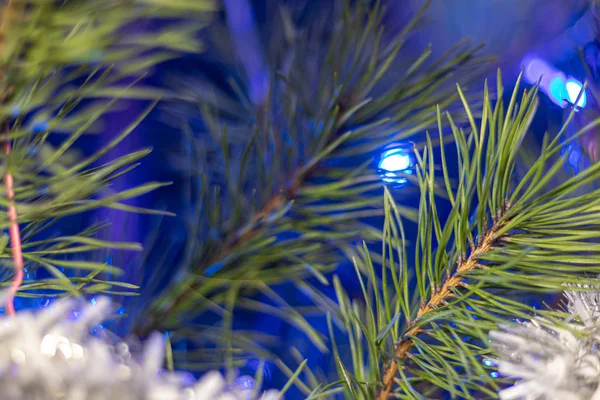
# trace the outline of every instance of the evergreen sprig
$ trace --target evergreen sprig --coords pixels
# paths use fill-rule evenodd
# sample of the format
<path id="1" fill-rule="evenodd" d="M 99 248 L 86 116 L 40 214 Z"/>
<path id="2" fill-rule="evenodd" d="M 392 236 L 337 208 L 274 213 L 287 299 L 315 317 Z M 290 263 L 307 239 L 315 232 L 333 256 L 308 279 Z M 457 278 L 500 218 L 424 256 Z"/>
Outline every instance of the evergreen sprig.
<path id="1" fill-rule="evenodd" d="M 235 100 L 247 110 L 242 115 L 204 105 L 203 121 L 208 133 L 197 134 L 187 127 L 194 144 L 189 158 L 191 167 L 192 201 L 196 205 L 190 226 L 191 241 L 183 272 L 144 313 L 135 331 L 142 336 L 155 329 L 172 330 L 176 336 L 193 337 L 195 343 L 216 337 L 230 356 L 254 341 L 238 339 L 244 343 L 235 350 L 231 349 L 233 338 L 196 325 L 185 326 L 203 312 L 213 312 L 223 317 L 225 331 L 231 327 L 231 314 L 235 309 L 273 313 L 277 310 L 247 297 L 259 291 L 285 311 L 278 313 L 293 325 L 307 331 L 312 342 L 324 352 L 326 345 L 322 335 L 311 329 L 303 315 L 277 296 L 269 286 L 288 281 L 308 296 L 326 302 L 315 287 L 303 278 L 315 278 L 324 283 L 326 274 L 334 269 L 351 242 L 359 239 L 379 241 L 382 232 L 361 221 L 365 217 L 384 215 L 381 200 L 381 178 L 372 162 L 372 151 L 411 137 L 436 124 L 435 105 L 439 103 L 448 108 L 459 97 L 446 85 L 458 68 L 464 68 L 466 80 L 481 69 L 475 57 L 477 49 L 463 43 L 436 61 L 431 61 L 429 48 L 416 59 L 406 60 L 403 56 L 403 45 L 429 2 L 411 23 L 388 42 L 381 27 L 383 9 L 378 5 L 371 9 L 359 1 L 355 6 L 346 5 L 333 16 L 328 32 L 310 28 L 294 37 L 271 58 L 280 64 L 271 65 L 270 87 L 265 104 L 252 104 L 238 85 L 233 87 L 241 97 Z M 414 210 L 403 209 L 404 215 L 417 216 Z M 295 29 L 286 26 L 287 37 Z M 210 351 L 209 362 L 215 361 Z M 358 160 L 349 165 L 347 159 Z"/>
<path id="2" fill-rule="evenodd" d="M 0 112 L 1 140 L 12 144 L 11 153 L 2 155 L 1 175 L 14 177 L 14 200 L 23 241 L 23 254 L 28 274 L 39 268 L 45 268 L 53 278 L 27 281 L 20 287 L 19 296 L 30 296 L 67 294 L 132 292 L 135 286 L 101 278 L 104 272 L 118 273 L 120 269 L 103 263 L 70 259 L 72 255 L 82 255 L 102 249 L 139 249 L 139 244 L 117 243 L 94 238 L 102 225 L 92 226 L 74 235 L 56 237 L 49 234 L 49 229 L 62 218 L 103 207 L 133 212 L 153 212 L 126 205 L 123 201 L 142 195 L 165 184 L 152 182 L 129 188 L 123 192 L 106 194 L 111 182 L 136 167 L 138 163 L 150 150 L 142 149 L 102 165 L 96 163 L 129 135 L 156 104 L 161 95 L 160 91 L 134 87 L 145 75 L 149 68 L 184 51 L 197 51 L 202 47 L 193 34 L 196 29 L 181 30 L 179 25 L 165 24 L 160 31 L 148 32 L 133 25 L 150 19 L 194 23 L 201 28 L 216 5 L 210 0 L 112 0 L 100 1 L 78 0 L 53 1 L 41 0 L 12 0 L 3 2 L 1 10 L 0 61 Z M 143 113 L 122 132 L 86 158 L 80 158 L 72 148 L 82 135 L 91 132 L 104 115 L 122 98 L 148 99 L 152 102 Z M 0 258 L 9 259 L 8 235 L 3 235 L 0 244 Z M 1 188 L 0 207 L 9 208 L 13 199 L 7 198 L 6 189 Z M 0 213 L 0 229 L 5 229 L 12 223 L 6 213 Z M 14 274 L 10 270 L 2 275 L 1 283 L 7 285 Z M 77 273 L 64 273 L 63 269 L 81 271 Z"/>
<path id="3" fill-rule="evenodd" d="M 557 185 L 548 185 L 563 167 L 567 154 L 559 157 L 562 147 L 600 124 L 600 120 L 593 121 L 567 140 L 560 141 L 577 109 L 573 109 L 561 131 L 553 137 L 546 135 L 540 154 L 521 180 L 515 181 L 515 167 L 519 147 L 537 109 L 537 87 L 519 96 L 519 81 L 506 108 L 502 100 L 503 86 L 498 73 L 497 101 L 494 106 L 486 84 L 481 120 L 470 117 L 466 128 L 458 127 L 448 112 L 445 116 L 452 128 L 458 160 L 458 181 L 453 184 L 447 163 L 442 128 L 442 113 L 437 109 L 441 146 L 437 157 L 429 134 L 424 150 L 417 152 L 419 185 L 421 192 L 418 226 L 413 265 L 408 261 L 402 211 L 395 205 L 390 192 L 386 191 L 384 237 L 394 239 L 384 241 L 381 268 L 369 257 L 356 257 L 357 272 L 365 296 L 363 305 L 349 299 L 338 280 L 334 281 L 345 333 L 350 345 L 350 355 L 343 354 L 336 344 L 343 340 L 330 325 L 334 356 L 338 361 L 339 382 L 315 389 L 314 399 L 331 390 L 344 390 L 347 398 L 436 398 L 445 393 L 464 399 L 497 398 L 497 390 L 507 381 L 495 374 L 493 363 L 483 361 L 496 358 L 496 352 L 488 345 L 488 333 L 504 321 L 515 318 L 529 319 L 534 314 L 556 323 L 567 316 L 562 311 L 536 310 L 521 298 L 532 293 L 561 293 L 568 284 L 593 287 L 593 281 L 586 274 L 597 273 L 599 257 L 597 245 L 592 242 L 598 237 L 600 189 L 581 190 L 596 180 L 600 166 L 596 164 Z M 447 200 L 435 196 L 435 165 L 440 165 L 447 192 Z M 453 207 L 444 222 L 438 213 L 441 201 L 449 201 Z M 458 91 L 468 116 L 474 115 L 459 86 Z"/>

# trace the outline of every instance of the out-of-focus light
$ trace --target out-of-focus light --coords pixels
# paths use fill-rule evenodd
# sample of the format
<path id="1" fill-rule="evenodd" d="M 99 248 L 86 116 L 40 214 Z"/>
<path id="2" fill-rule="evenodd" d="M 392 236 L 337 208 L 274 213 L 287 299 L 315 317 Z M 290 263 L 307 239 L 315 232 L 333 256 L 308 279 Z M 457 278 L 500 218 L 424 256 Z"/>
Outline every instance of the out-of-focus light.
<path id="1" fill-rule="evenodd" d="M 562 107 L 566 106 L 565 102 L 566 94 L 566 84 L 565 80 L 563 76 L 559 74 L 552 78 L 549 85 L 547 89 L 547 93 L 553 102 Z"/>
<path id="2" fill-rule="evenodd" d="M 565 87 L 566 89 L 567 98 L 570 102 L 574 104 L 577 101 L 576 105 L 581 108 L 585 107 L 587 99 L 586 98 L 586 94 L 584 90 L 581 94 L 578 101 L 577 100 L 579 95 L 583 88 L 583 85 L 575 79 L 569 79 L 566 83 Z"/>
<path id="3" fill-rule="evenodd" d="M 522 67 L 524 72 L 524 76 L 525 81 L 531 84 L 535 84 L 544 77 L 548 78 L 557 72 L 553 67 L 544 61 L 538 58 L 529 57 L 523 60 Z"/>
<path id="4" fill-rule="evenodd" d="M 386 151 L 382 154 L 378 165 L 383 181 L 387 182 L 404 183 L 408 180 L 395 174 L 399 172 L 406 172 L 411 166 L 411 158 L 405 149 L 399 148 L 395 148 Z"/>
<path id="5" fill-rule="evenodd" d="M 490 359 L 485 359 L 483 362 L 484 365 L 490 367 L 495 365 L 494 362 Z"/>
<path id="6" fill-rule="evenodd" d="M 531 84 L 539 83 L 540 90 L 548 95 L 553 102 L 563 108 L 568 105 L 567 101 L 574 104 L 583 86 L 579 81 L 570 77 L 568 80 L 564 73 L 539 58 L 531 57 L 523 59 L 522 66 L 524 74 L 523 76 L 525 81 Z M 582 108 L 586 105 L 587 101 L 585 91 L 577 103 L 577 107 Z"/>
<path id="7" fill-rule="evenodd" d="M 406 170 L 410 167 L 411 160 L 409 155 L 404 152 L 403 149 L 391 149 L 383 153 L 381 161 L 379 163 L 379 168 L 388 171 L 394 172 Z"/>

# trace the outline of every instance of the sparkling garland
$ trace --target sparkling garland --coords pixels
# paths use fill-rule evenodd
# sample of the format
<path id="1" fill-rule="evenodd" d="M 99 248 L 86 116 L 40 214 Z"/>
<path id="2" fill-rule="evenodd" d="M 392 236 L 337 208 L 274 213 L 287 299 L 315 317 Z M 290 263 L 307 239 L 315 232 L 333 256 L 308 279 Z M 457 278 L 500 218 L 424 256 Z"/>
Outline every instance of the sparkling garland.
<path id="1" fill-rule="evenodd" d="M 501 326 L 499 330 L 490 333 L 490 340 L 500 355 L 499 372 L 505 376 L 518 380 L 514 385 L 501 391 L 499 395 L 502 400 L 600 400 L 600 354 L 598 346 L 600 345 L 600 292 L 590 291 L 567 291 L 565 295 L 568 302 L 566 308 L 572 315 L 564 320 L 560 325 L 541 319 L 536 319 L 518 324 Z"/>
<path id="2" fill-rule="evenodd" d="M 11 318 L 0 317 L 0 400 L 189 400 L 249 400 L 253 398 L 264 400 L 280 399 L 280 392 L 271 390 L 252 398 L 253 390 L 243 385 L 228 386 L 222 375 L 215 371 L 207 373 L 198 381 L 189 382 L 188 375 L 163 370 L 165 344 L 161 334 L 154 334 L 144 345 L 143 355 L 138 359 L 124 341 L 113 341 L 90 334 L 92 328 L 107 318 L 111 310 L 110 300 L 100 297 L 94 305 L 88 304 L 73 318 L 74 301 L 68 299 L 58 301 L 54 305 L 35 314 L 25 311 Z"/>

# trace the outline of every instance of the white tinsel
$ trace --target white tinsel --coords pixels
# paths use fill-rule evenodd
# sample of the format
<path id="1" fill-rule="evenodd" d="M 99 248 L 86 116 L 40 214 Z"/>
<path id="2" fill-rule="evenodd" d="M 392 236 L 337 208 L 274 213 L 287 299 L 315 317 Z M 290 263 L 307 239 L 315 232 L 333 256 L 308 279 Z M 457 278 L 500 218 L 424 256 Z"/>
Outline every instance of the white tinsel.
<path id="1" fill-rule="evenodd" d="M 598 346 L 600 345 L 600 292 L 569 291 L 565 293 L 568 301 L 567 308 L 573 315 L 563 322 L 574 331 L 579 331 L 577 336 L 573 332 L 540 319 L 509 326 L 502 326 L 501 330 L 490 332 L 490 338 L 495 348 L 499 351 L 501 359 L 498 363 L 500 374 L 519 380 L 514 385 L 500 392 L 500 399 L 508 400 L 600 400 L 600 355 Z M 581 322 L 575 321 L 578 316 Z"/>
<path id="2" fill-rule="evenodd" d="M 106 318 L 110 310 L 110 302 L 106 299 L 99 299 L 95 305 L 87 305 L 76 319 L 70 318 L 74 304 L 71 300 L 62 300 L 36 314 L 25 312 L 18 313 L 16 317 L 0 317 L 0 400 L 228 400 L 249 400 L 253 390 L 244 388 L 229 388 L 225 380 L 219 372 L 206 373 L 199 381 L 188 384 L 184 375 L 161 370 L 164 360 L 164 343 L 161 335 L 155 334 L 145 344 L 142 360 L 138 360 L 131 353 L 128 345 L 122 341 L 116 344 L 89 334 L 91 328 Z M 278 391 L 269 391 L 258 397 L 263 400 L 274 400 L 280 397 Z"/>

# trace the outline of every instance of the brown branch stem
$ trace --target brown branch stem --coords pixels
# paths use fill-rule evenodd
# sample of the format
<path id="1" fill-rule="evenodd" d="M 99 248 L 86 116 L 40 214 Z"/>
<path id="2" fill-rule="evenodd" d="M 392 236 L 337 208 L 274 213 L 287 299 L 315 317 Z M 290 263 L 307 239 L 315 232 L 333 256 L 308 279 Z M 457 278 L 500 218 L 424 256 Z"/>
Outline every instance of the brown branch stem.
<path id="1" fill-rule="evenodd" d="M 13 177 L 11 173 L 7 171 L 4 178 L 9 204 L 7 211 L 10 223 L 9 228 L 12 256 L 15 272 L 8 297 L 6 307 L 8 315 L 13 316 L 16 314 L 14 306 L 14 298 L 22 284 L 24 277 L 24 264 L 22 252 L 20 228 L 19 227 L 16 208 L 14 198 Z M 11 150 L 10 142 L 4 142 L 4 149 L 7 156 L 10 154 Z"/>
<path id="2" fill-rule="evenodd" d="M 480 267 L 478 263 L 479 256 L 491 250 L 493 246 L 500 238 L 496 235 L 507 222 L 505 221 L 493 226 L 491 230 L 483 236 L 483 238 L 479 243 L 471 252 L 469 256 L 465 261 L 459 262 L 455 272 L 452 276 L 448 277 L 441 287 L 432 293 L 431 298 L 424 304 L 419 309 L 416 317 L 411 324 L 412 325 L 427 313 L 441 306 L 453 295 L 452 290 L 464 285 L 464 278 L 460 275 Z M 413 326 L 402 336 L 405 337 L 396 344 L 394 352 L 394 358 L 386 368 L 384 374 L 382 381 L 383 387 L 378 393 L 377 400 L 386 400 L 390 397 L 394 384 L 394 379 L 398 373 L 399 369 L 399 362 L 407 358 L 414 343 L 411 337 L 415 336 L 423 332 L 423 326 Z"/>

